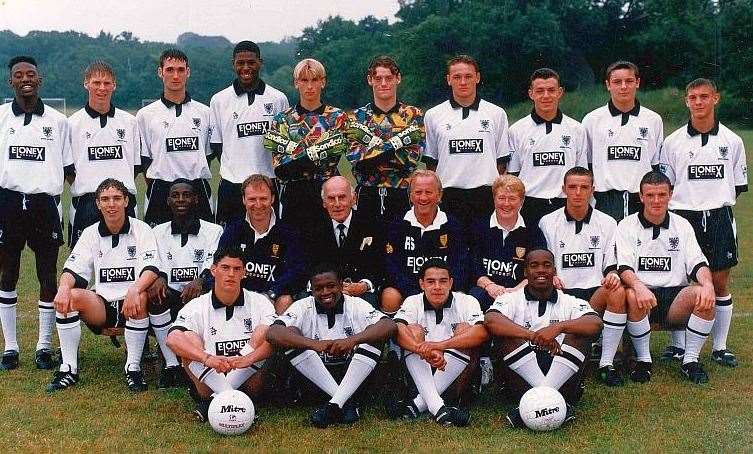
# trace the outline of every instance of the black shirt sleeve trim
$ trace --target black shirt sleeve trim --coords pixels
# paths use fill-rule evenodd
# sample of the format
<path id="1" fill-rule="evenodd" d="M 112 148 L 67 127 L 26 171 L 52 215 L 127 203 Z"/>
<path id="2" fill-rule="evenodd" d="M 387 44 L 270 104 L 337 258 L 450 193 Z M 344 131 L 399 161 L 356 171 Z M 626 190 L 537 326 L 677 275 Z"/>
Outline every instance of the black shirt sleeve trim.
<path id="1" fill-rule="evenodd" d="M 67 268 L 64 268 L 62 272 L 64 273 L 66 272 L 73 276 L 75 281 L 74 286 L 74 288 L 85 289 L 88 287 L 88 280 L 83 278 L 78 274 L 71 270 Z"/>
<path id="2" fill-rule="evenodd" d="M 151 271 L 158 275 L 160 274 L 160 271 L 154 266 L 150 265 L 143 268 L 140 273 L 140 277 L 146 271 Z"/>
<path id="3" fill-rule="evenodd" d="M 700 262 L 694 267 L 689 276 L 690 279 L 695 282 L 698 282 L 697 275 L 698 271 L 703 267 L 708 267 L 708 264 L 705 262 Z"/>

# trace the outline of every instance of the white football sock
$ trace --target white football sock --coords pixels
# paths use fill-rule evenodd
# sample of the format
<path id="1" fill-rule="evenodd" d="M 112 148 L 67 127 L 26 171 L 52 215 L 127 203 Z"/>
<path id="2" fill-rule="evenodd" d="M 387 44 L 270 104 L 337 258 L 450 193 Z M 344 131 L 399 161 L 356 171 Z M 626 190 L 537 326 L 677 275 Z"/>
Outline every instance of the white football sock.
<path id="1" fill-rule="evenodd" d="M 561 354 L 554 357 L 548 372 L 542 384 L 544 386 L 548 386 L 558 390 L 582 367 L 585 355 L 571 345 L 563 344 L 561 348 Z"/>
<path id="2" fill-rule="evenodd" d="M 685 350 L 685 330 L 672 330 L 670 340 L 671 338 L 670 345 Z"/>
<path id="3" fill-rule="evenodd" d="M 137 320 L 135 319 L 127 319 L 125 326 L 124 335 L 127 352 L 125 371 L 137 371 L 141 370 L 141 359 L 145 343 L 147 338 L 149 325 L 149 317 Z"/>
<path id="4" fill-rule="evenodd" d="M 220 393 L 220 392 L 233 389 L 224 375 L 217 373 L 213 368 L 207 367 L 196 361 L 191 361 L 188 366 L 189 370 L 203 383 L 211 389 L 215 393 Z"/>
<path id="5" fill-rule="evenodd" d="M 432 372 L 431 366 L 417 354 L 410 352 L 405 358 L 406 367 L 410 374 L 420 395 L 426 403 L 428 410 L 434 416 L 440 408 L 445 404 L 437 390 Z"/>
<path id="6" fill-rule="evenodd" d="M 2 329 L 4 340 L 4 350 L 19 350 L 19 346 L 17 342 L 17 329 L 16 325 L 17 319 L 17 293 L 15 289 L 11 291 L 0 291 L 0 325 Z"/>
<path id="7" fill-rule="evenodd" d="M 627 321 L 627 314 L 623 313 L 616 313 L 606 310 L 602 318 L 604 326 L 602 332 L 602 348 L 601 357 L 599 363 L 599 368 L 609 365 L 613 365 L 614 358 L 620 343 Z"/>
<path id="8" fill-rule="evenodd" d="M 732 317 L 733 305 L 731 295 L 716 298 L 716 304 L 715 321 L 712 332 L 713 342 L 713 350 L 716 351 L 726 349 L 727 338 L 729 333 Z"/>
<path id="9" fill-rule="evenodd" d="M 65 317 L 62 313 L 56 312 L 56 325 L 60 343 L 61 355 L 61 360 L 60 371 L 69 371 L 73 373 L 77 373 L 78 363 L 78 351 L 81 335 L 80 319 L 78 311 L 68 312 Z"/>
<path id="10" fill-rule="evenodd" d="M 327 369 L 319 355 L 314 350 L 306 350 L 290 359 L 290 364 L 294 367 L 319 388 L 331 397 L 335 394 L 338 388 L 338 384 Z M 294 352 L 292 350 L 287 353 Z"/>
<path id="11" fill-rule="evenodd" d="M 361 384 L 366 380 L 376 366 L 382 352 L 375 347 L 367 344 L 360 344 L 356 348 L 347 370 L 330 402 L 342 407 L 358 389 Z"/>
<path id="12" fill-rule="evenodd" d="M 524 343 L 503 358 L 504 364 L 526 381 L 532 387 L 538 386 L 544 381 L 545 377 L 538 363 L 536 353 L 528 343 Z"/>
<path id="13" fill-rule="evenodd" d="M 685 354 L 683 360 L 683 365 L 692 362 L 697 362 L 701 350 L 714 325 L 714 319 L 710 320 L 705 320 L 691 313 L 687 326 L 685 334 L 686 340 Z"/>
<path id="14" fill-rule="evenodd" d="M 434 381 L 437 392 L 440 396 L 463 372 L 469 364 L 470 358 L 454 349 L 445 352 L 444 355 L 446 362 L 445 370 L 436 370 L 434 374 Z M 414 403 L 420 412 L 425 412 L 428 408 L 420 394 L 414 399 Z M 459 358 L 460 355 L 463 359 Z"/>
<path id="15" fill-rule="evenodd" d="M 176 356 L 172 350 L 166 344 L 167 335 L 172 323 L 170 310 L 167 310 L 160 314 L 149 314 L 149 321 L 157 339 L 161 351 L 165 360 L 165 367 L 176 366 L 179 364 Z"/>
<path id="16" fill-rule="evenodd" d="M 627 321 L 627 329 L 631 337 L 631 340 L 636 353 L 636 360 L 643 362 L 651 363 L 652 361 L 650 351 L 650 335 L 651 329 L 648 315 L 638 321 Z"/>
<path id="17" fill-rule="evenodd" d="M 48 302 L 38 301 L 38 307 L 39 325 L 38 340 L 36 348 L 37 350 L 44 349 L 50 349 L 52 346 L 52 334 L 55 324 L 55 317 L 54 302 Z"/>

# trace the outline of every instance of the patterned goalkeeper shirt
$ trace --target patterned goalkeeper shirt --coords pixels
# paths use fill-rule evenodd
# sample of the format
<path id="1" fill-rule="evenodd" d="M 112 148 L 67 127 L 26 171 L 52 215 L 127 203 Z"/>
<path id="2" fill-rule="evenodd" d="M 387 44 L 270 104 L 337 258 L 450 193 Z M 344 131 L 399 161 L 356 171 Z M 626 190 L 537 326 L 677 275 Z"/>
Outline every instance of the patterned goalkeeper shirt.
<path id="1" fill-rule="evenodd" d="M 338 130 L 344 134 L 347 116 L 343 110 L 329 105 L 324 104 L 314 111 L 308 111 L 298 104 L 285 111 L 275 115 L 271 129 L 289 139 L 298 143 L 297 147 L 289 153 L 281 153 L 273 151 L 272 160 L 276 176 L 283 181 L 310 180 L 324 181 L 333 176 L 339 175 L 338 166 L 340 154 L 315 161 L 310 161 L 305 148 L 315 144 L 326 131 Z M 358 160 L 358 151 L 354 150 L 345 157 L 351 162 Z"/>
<path id="2" fill-rule="evenodd" d="M 407 188 L 409 177 L 416 168 L 424 152 L 425 146 L 425 131 L 423 121 L 423 112 L 418 108 L 398 101 L 394 107 L 386 113 L 373 104 L 369 103 L 349 114 L 350 120 L 361 123 L 385 142 L 383 148 L 369 150 L 367 146 L 357 142 L 352 142 L 348 157 L 355 156 L 359 158 L 354 167 L 353 172 L 358 185 L 374 187 Z M 408 127 L 413 124 L 420 127 L 423 136 L 420 142 L 403 147 L 396 151 L 388 144 L 388 140 Z"/>

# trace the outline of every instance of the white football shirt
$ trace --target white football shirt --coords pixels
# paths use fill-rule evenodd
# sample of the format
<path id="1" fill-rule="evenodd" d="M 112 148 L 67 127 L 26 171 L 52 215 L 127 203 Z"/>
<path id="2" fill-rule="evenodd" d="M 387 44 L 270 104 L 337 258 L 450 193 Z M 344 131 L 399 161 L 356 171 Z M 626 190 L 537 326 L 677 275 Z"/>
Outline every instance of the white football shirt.
<path id="1" fill-rule="evenodd" d="M 441 308 L 437 310 L 426 300 L 423 293 L 418 294 L 407 297 L 394 317 L 395 323 L 418 324 L 424 328 L 426 333 L 425 337 L 426 341 L 438 342 L 446 340 L 452 337 L 456 326 L 461 323 L 466 323 L 470 325 L 483 324 L 483 315 L 478 300 L 472 296 L 459 292 L 451 292 L 449 298 Z"/>

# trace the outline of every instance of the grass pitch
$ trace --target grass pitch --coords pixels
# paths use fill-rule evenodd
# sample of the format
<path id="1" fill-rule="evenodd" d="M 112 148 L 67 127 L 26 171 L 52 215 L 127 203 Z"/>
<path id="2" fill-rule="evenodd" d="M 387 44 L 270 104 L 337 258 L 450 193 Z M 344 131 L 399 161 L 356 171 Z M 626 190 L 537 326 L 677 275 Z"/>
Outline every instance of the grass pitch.
<path id="1" fill-rule="evenodd" d="M 21 368 L 0 375 L 0 444 L 4 451 L 191 451 L 328 451 L 394 451 L 593 452 L 750 452 L 753 445 L 753 344 L 747 342 L 753 329 L 753 264 L 749 252 L 753 246 L 753 194 L 744 194 L 736 207 L 741 263 L 732 271 L 735 312 L 729 343 L 741 362 L 737 369 L 727 369 L 710 362 L 710 341 L 700 357 L 710 375 L 709 385 L 697 386 L 681 380 L 678 365 L 655 364 L 652 382 L 644 385 L 631 384 L 612 390 L 590 378 L 574 423 L 555 432 L 538 434 L 523 430 L 511 430 L 504 420 L 505 408 L 496 403 L 493 394 L 488 391 L 472 409 L 472 425 L 467 428 L 441 428 L 428 418 L 413 422 L 389 421 L 381 408 L 366 408 L 362 421 L 351 427 L 338 426 L 324 430 L 314 429 L 308 423 L 309 408 L 258 408 L 262 420 L 243 436 L 229 438 L 216 435 L 207 424 L 196 423 L 191 414 L 193 403 L 184 391 L 156 391 L 156 372 L 149 373 L 150 391 L 132 396 L 126 389 L 122 370 L 125 351 L 113 347 L 108 339 L 83 330 L 80 358 L 81 381 L 75 388 L 49 396 L 44 390 L 52 374 L 34 369 L 33 358 L 37 321 L 37 287 L 31 254 L 24 252 L 19 294 L 19 338 L 21 346 Z M 652 350 L 656 359 L 668 339 L 665 332 L 652 335 Z M 753 131 L 742 132 L 749 154 L 753 154 Z M 63 248 L 60 255 L 61 264 L 69 250 Z"/>

